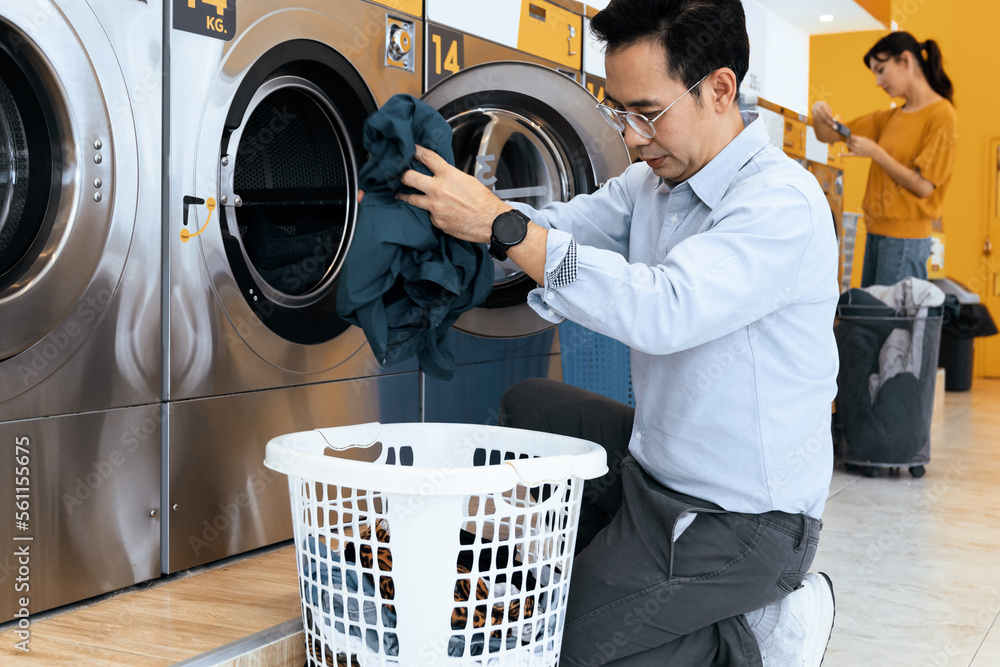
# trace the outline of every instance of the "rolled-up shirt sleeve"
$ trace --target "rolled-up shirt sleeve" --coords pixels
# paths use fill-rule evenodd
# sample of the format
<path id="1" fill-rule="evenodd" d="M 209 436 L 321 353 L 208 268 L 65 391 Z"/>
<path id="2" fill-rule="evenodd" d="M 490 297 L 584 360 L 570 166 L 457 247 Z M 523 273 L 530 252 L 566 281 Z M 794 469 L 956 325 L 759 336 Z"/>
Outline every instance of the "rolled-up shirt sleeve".
<path id="1" fill-rule="evenodd" d="M 798 277 L 812 239 L 814 214 L 806 197 L 792 186 L 759 189 L 737 197 L 711 212 L 708 229 L 684 239 L 661 258 L 631 263 L 624 255 L 580 244 L 576 248 L 577 276 L 570 284 L 558 285 L 553 281 L 529 294 L 528 304 L 549 321 L 566 318 L 649 354 L 666 354 L 694 347 L 741 328 L 802 297 L 797 293 Z M 550 231 L 546 277 L 566 258 L 556 251 L 569 244 Z"/>
<path id="2" fill-rule="evenodd" d="M 578 245 L 573 237 L 566 232 L 549 228 L 546 245 L 545 284 L 540 288 L 529 292 L 527 299 L 528 305 L 543 318 L 554 323 L 559 323 L 566 319 L 564 315 L 546 303 L 546 290 L 569 286 L 576 280 L 578 273 L 577 257 Z"/>
<path id="3" fill-rule="evenodd" d="M 545 272 L 545 285 L 555 287 L 565 287 L 571 284 L 575 281 L 578 273 L 577 254 L 577 244 L 570 236 L 570 240 L 566 248 L 561 261 L 553 270 Z"/>

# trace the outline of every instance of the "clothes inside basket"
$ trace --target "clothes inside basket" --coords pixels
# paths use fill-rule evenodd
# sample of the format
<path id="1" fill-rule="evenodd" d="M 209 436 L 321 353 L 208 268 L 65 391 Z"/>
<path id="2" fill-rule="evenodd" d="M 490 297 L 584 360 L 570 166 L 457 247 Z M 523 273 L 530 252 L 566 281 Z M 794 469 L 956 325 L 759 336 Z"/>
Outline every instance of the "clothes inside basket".
<path id="1" fill-rule="evenodd" d="M 375 564 L 371 545 L 363 544 L 357 549 L 354 540 L 344 541 L 342 553 L 310 535 L 305 541 L 302 553 L 303 597 L 307 605 L 307 620 L 316 635 L 323 637 L 327 645 L 325 651 L 318 640 L 308 649 L 318 664 L 334 665 L 331 647 L 337 646 L 336 665 L 340 667 L 357 664 L 353 656 L 368 653 L 394 657 L 399 655 L 395 606 L 384 602 L 395 598 L 395 586 L 390 576 L 379 576 L 377 596 L 374 575 L 357 569 L 359 552 L 361 567 L 370 571 Z M 546 565 L 537 570 L 539 575 L 516 569 L 508 582 L 506 574 L 477 577 L 474 599 L 484 601 L 473 610 L 472 629 L 486 628 L 488 607 L 492 626 L 526 620 L 542 615 L 549 605 L 547 586 L 559 582 L 561 573 Z M 448 657 L 481 656 L 516 648 L 553 633 L 557 618 L 554 614 L 543 623 L 525 623 L 518 634 L 510 627 L 505 638 L 501 630 L 473 633 L 466 646 L 466 634 L 455 634 L 449 639 Z M 471 550 L 462 551 L 456 565 L 455 603 L 459 603 L 452 612 L 451 627 L 457 631 L 466 631 L 469 625 L 468 613 L 474 564 L 478 571 L 506 568 L 510 560 L 510 549 L 500 544 L 496 549 L 483 549 L 476 564 Z M 391 572 L 392 556 L 388 546 L 378 546 L 378 571 Z M 375 526 L 377 543 L 388 544 L 388 523 L 379 519 Z M 459 540 L 464 547 L 477 543 L 474 535 L 463 530 Z M 366 526 L 360 533 L 358 541 L 367 542 L 371 537 L 371 526 Z M 518 595 L 538 589 L 538 594 L 526 596 L 522 610 Z M 350 621 L 362 618 L 369 629 L 363 631 L 360 625 Z M 519 569 L 523 564 L 514 557 L 512 566 Z M 369 628 L 378 627 L 378 618 L 384 631 L 380 633 Z"/>

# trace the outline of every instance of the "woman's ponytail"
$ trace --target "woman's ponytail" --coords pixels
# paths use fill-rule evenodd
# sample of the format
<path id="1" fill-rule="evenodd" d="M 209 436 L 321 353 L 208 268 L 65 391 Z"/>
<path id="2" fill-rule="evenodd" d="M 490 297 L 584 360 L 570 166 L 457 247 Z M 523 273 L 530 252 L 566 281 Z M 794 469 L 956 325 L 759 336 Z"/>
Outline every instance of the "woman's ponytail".
<path id="1" fill-rule="evenodd" d="M 953 85 L 943 68 L 943 60 L 940 48 L 933 39 L 929 39 L 921 44 L 921 56 L 919 61 L 925 76 L 932 89 L 940 95 L 953 103 Z"/>

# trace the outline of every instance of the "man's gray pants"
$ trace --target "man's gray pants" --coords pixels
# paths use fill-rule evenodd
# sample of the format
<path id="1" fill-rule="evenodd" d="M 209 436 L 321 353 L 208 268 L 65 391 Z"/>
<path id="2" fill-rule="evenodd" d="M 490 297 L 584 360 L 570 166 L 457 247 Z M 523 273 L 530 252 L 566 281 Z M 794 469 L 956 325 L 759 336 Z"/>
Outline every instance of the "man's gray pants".
<path id="1" fill-rule="evenodd" d="M 822 522 L 807 516 L 774 511 L 763 514 L 730 513 L 711 503 L 671 491 L 648 475 L 627 451 L 635 409 L 585 390 L 549 380 L 526 380 L 512 387 L 503 398 L 500 413 L 502 425 L 578 437 L 597 442 L 607 449 L 609 473 L 585 484 L 560 662 L 561 667 L 612 665 L 616 667 L 759 667 L 763 663 L 756 639 L 744 615 L 781 599 L 802 581 L 815 556 Z M 674 542 L 671 538 L 677 519 L 693 511 L 697 517 Z"/>

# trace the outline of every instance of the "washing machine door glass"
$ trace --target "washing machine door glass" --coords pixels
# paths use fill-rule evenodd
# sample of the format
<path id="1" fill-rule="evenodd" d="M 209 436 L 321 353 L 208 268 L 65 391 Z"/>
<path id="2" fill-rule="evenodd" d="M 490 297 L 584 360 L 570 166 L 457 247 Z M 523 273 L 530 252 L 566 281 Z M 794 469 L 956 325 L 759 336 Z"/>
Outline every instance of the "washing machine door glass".
<path id="1" fill-rule="evenodd" d="M 28 160 L 28 156 L 24 146 L 24 128 L 18 110 L 6 85 L 0 79 L 0 249 L 5 250 L 8 244 L 7 238 L 13 232 L 24 206 L 24 190 Z"/>
<path id="2" fill-rule="evenodd" d="M 456 166 L 475 176 L 503 199 L 524 202 L 537 209 L 553 201 L 566 201 L 575 194 L 575 183 L 569 160 L 561 146 L 553 140 L 552 132 L 517 110 L 498 107 L 487 107 L 459 113 L 448 119 L 452 127 Z M 520 304 L 535 284 L 511 260 L 494 262 L 494 288 L 487 301 L 486 307 L 502 307 Z"/>
<path id="3" fill-rule="evenodd" d="M 232 189 L 234 198 L 236 227 L 243 256 L 257 286 L 270 300 L 289 303 L 314 301 L 334 280 L 343 262 L 350 239 L 353 210 L 351 175 L 355 168 L 346 129 L 324 92 L 307 80 L 296 77 L 278 77 L 262 86 L 250 105 L 245 121 L 229 143 L 237 149 L 228 159 L 233 160 Z"/>
<path id="4" fill-rule="evenodd" d="M 593 192 L 604 181 L 621 173 L 630 164 L 621 136 L 602 120 L 593 96 L 573 80 L 549 68 L 528 63 L 500 62 L 470 67 L 452 75 L 426 93 L 423 100 L 438 109 L 454 130 L 452 143 L 456 165 L 493 190 L 503 200 L 525 203 L 537 209 L 551 203 L 567 201 L 578 194 Z M 463 332 L 490 338 L 514 338 L 534 334 L 553 326 L 536 314 L 526 304 L 528 293 L 537 285 L 510 260 L 495 263 L 495 286 L 483 306 L 464 313 L 453 326 Z"/>
<path id="5" fill-rule="evenodd" d="M 49 187 L 52 165 L 52 150 L 44 113 L 27 75 L 8 54 L 5 49 L 0 48 L 0 290 L 16 281 L 30 261 L 25 257 L 44 229 L 45 213 L 51 203 Z"/>
<path id="6" fill-rule="evenodd" d="M 555 201 L 567 201 L 578 193 L 591 191 L 594 181 L 588 162 L 570 159 L 570 154 L 582 154 L 576 133 L 554 114 L 545 112 L 538 101 L 516 93 L 496 91 L 477 95 L 475 108 L 467 108 L 473 99 L 461 99 L 445 107 L 443 114 L 453 129 L 453 144 L 456 166 L 473 175 L 502 199 L 527 203 L 537 209 Z M 535 282 L 510 260 L 494 263 L 494 286 L 482 309 L 515 309 L 504 315 L 504 327 L 482 327 L 468 322 L 474 315 L 456 323 L 456 328 L 474 334 L 492 337 L 506 337 L 541 331 L 553 325 L 533 314 L 526 306 L 527 294 L 536 287 Z M 522 327 L 529 322 L 527 333 Z"/>

